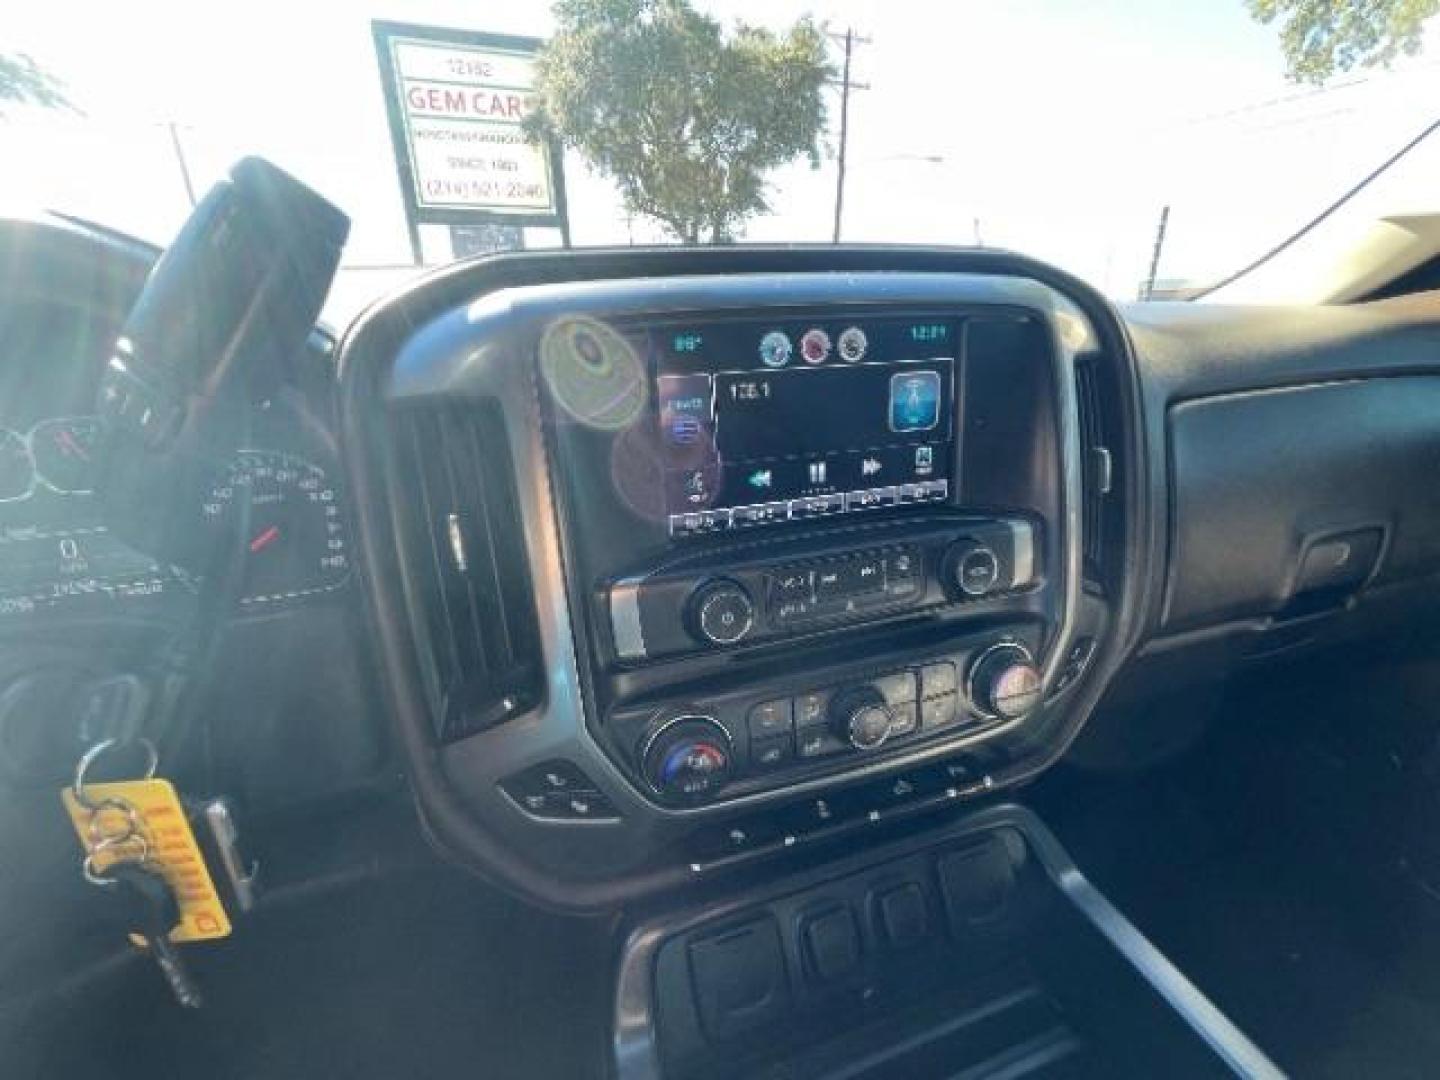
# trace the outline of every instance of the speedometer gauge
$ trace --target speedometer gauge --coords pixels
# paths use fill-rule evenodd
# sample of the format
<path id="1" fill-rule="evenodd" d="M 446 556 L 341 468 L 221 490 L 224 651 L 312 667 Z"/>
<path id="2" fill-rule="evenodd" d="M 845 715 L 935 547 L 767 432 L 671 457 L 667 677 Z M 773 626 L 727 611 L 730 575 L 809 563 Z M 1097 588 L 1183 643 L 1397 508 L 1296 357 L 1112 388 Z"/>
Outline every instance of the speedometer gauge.
<path id="1" fill-rule="evenodd" d="M 337 494 L 324 470 L 309 462 L 281 453 L 266 451 L 241 451 L 211 490 L 201 510 L 218 543 L 234 543 L 233 532 L 242 526 L 242 510 L 248 508 L 243 552 L 247 561 L 241 599 L 244 604 L 281 603 L 333 590 L 343 584 L 349 573 L 348 534 Z"/>
<path id="2" fill-rule="evenodd" d="M 95 415 L 45 420 L 31 430 L 30 438 L 37 474 L 51 489 L 64 494 L 89 493 L 93 487 L 93 452 L 100 436 L 100 420 Z"/>

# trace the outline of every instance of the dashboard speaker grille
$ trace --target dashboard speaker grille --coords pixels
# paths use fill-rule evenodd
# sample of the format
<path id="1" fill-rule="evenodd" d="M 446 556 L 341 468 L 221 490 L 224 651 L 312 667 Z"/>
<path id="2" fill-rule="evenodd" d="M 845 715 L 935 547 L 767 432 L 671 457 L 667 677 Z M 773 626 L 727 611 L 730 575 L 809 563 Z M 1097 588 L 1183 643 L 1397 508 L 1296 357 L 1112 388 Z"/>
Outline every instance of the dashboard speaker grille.
<path id="1" fill-rule="evenodd" d="M 495 403 L 406 407 L 392 413 L 392 494 L 404 583 L 440 739 L 451 740 L 490 728 L 539 705 L 544 689 L 542 655 L 523 530 L 503 414 Z"/>

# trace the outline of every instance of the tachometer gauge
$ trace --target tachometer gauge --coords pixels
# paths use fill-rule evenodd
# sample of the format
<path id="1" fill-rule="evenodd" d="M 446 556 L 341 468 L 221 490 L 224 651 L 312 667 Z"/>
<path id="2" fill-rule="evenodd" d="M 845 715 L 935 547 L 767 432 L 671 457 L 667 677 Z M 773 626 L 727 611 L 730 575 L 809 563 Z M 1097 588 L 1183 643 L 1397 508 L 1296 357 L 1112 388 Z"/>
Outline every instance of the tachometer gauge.
<path id="1" fill-rule="evenodd" d="M 89 493 L 93 487 L 93 451 L 100 434 L 100 421 L 96 416 L 46 419 L 31 430 L 30 440 L 36 471 L 40 479 L 55 491 L 66 494 Z"/>
<path id="2" fill-rule="evenodd" d="M 322 469 L 302 459 L 271 451 L 242 451 L 228 466 L 201 509 L 218 542 L 233 542 L 233 531 L 241 525 L 241 507 L 248 507 L 244 554 L 247 560 L 241 602 L 248 605 L 288 602 L 341 587 L 349 575 L 347 531 L 336 490 Z"/>
<path id="3" fill-rule="evenodd" d="M 34 462 L 26 442 L 22 436 L 8 429 L 0 428 L 0 503 L 14 501 L 25 498 L 31 493 L 34 482 Z"/>

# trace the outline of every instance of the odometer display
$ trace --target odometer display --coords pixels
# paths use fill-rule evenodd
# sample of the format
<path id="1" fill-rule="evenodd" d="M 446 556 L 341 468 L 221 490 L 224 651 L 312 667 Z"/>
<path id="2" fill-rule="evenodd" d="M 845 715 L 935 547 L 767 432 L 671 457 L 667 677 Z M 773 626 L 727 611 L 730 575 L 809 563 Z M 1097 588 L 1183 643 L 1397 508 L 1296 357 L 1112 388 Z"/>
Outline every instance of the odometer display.
<path id="1" fill-rule="evenodd" d="M 235 530 L 245 525 L 244 554 L 246 562 L 241 601 L 245 605 L 287 602 L 334 590 L 346 582 L 350 569 L 347 530 L 337 492 L 322 468 L 301 459 L 271 451 L 244 451 L 238 454 L 212 489 L 201 511 L 217 542 L 235 543 Z M 243 520 L 242 508 L 248 508 L 248 521 Z"/>

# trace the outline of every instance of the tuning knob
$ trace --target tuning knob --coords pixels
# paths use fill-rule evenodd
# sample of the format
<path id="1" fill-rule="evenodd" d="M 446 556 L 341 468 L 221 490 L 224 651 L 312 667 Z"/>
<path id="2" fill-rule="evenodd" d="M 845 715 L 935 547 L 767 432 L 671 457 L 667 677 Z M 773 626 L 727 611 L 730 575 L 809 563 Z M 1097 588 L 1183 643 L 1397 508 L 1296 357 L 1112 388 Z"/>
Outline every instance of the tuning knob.
<path id="1" fill-rule="evenodd" d="M 733 760 L 730 738 L 725 729 L 708 716 L 693 714 L 677 714 L 657 722 L 642 743 L 639 755 L 645 779 L 658 794 L 682 801 L 701 801 L 724 785 L 731 775 Z"/>
<path id="2" fill-rule="evenodd" d="M 971 665 L 966 684 L 968 698 L 974 710 L 989 719 L 1013 720 L 1024 716 L 1039 702 L 1042 691 L 1041 674 L 1030 653 L 1022 644 L 1005 642 L 995 645 L 984 651 Z"/>
<path id="3" fill-rule="evenodd" d="M 943 563 L 946 577 L 951 585 L 963 598 L 972 599 L 982 598 L 995 591 L 1000 584 L 1001 568 L 999 558 L 994 550 L 981 542 L 971 539 L 962 539 L 953 544 L 946 553 Z"/>
<path id="4" fill-rule="evenodd" d="M 883 744 L 890 735 L 895 717 L 879 690 L 869 685 L 842 690 L 833 698 L 829 707 L 829 723 L 838 736 L 859 750 L 873 750 Z"/>

